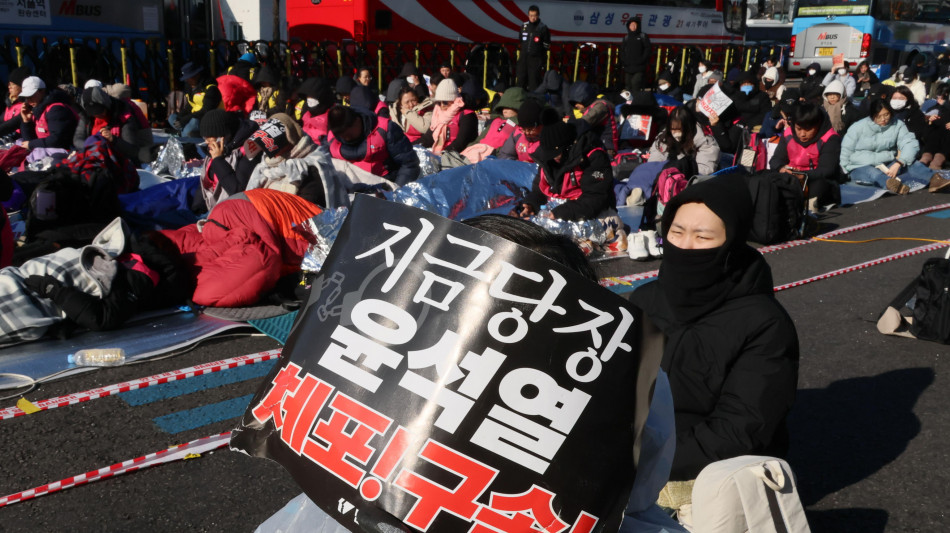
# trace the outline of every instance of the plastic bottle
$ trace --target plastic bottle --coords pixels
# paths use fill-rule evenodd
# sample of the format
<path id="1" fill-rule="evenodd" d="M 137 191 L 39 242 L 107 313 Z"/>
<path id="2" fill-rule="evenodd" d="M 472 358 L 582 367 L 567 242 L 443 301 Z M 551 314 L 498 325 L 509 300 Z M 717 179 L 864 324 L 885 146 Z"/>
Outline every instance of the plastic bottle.
<path id="1" fill-rule="evenodd" d="M 68 354 L 67 359 L 68 363 L 78 366 L 95 366 L 99 367 L 106 366 L 117 366 L 125 364 L 126 353 L 122 348 L 104 348 L 100 349 L 82 349 L 73 354 Z"/>

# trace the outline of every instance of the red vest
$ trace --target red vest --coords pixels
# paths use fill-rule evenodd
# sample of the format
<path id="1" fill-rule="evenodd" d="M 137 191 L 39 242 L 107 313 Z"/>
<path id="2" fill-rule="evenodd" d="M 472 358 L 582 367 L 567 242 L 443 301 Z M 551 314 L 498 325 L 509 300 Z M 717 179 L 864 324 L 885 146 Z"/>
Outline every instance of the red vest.
<path id="1" fill-rule="evenodd" d="M 505 142 L 515 129 L 516 125 L 511 120 L 507 120 L 503 118 L 495 118 L 488 127 L 488 130 L 481 142 L 496 149 L 500 148 Z"/>
<path id="2" fill-rule="evenodd" d="M 23 105 L 23 101 L 17 101 L 5 109 L 3 121 L 7 121 L 11 119 L 20 114 Z"/>
<path id="3" fill-rule="evenodd" d="M 533 141 L 528 141 L 526 136 L 520 126 L 516 128 L 514 135 L 517 136 L 515 145 L 517 156 L 519 161 L 532 163 L 534 161 L 531 154 L 539 147 L 539 140 Z"/>
<path id="4" fill-rule="evenodd" d="M 41 139 L 49 137 L 50 134 L 46 117 L 49 110 L 55 107 L 60 106 L 70 111 L 78 121 L 78 117 L 75 112 L 68 106 L 59 102 L 55 102 L 46 107 L 41 115 L 36 120 L 36 124 L 35 129 L 37 138 Z"/>
<path id="5" fill-rule="evenodd" d="M 373 131 L 369 133 L 364 141 L 366 152 L 362 160 L 358 161 L 351 161 L 342 156 L 341 149 L 341 143 L 331 132 L 328 136 L 328 143 L 332 157 L 353 163 L 358 167 L 377 176 L 386 176 L 389 171 L 386 165 L 389 155 L 385 137 L 388 130 L 389 120 L 377 116 L 377 124 Z"/>
<path id="6" fill-rule="evenodd" d="M 601 124 L 605 129 L 602 137 L 602 141 L 606 148 L 615 150 L 616 151 L 620 145 L 620 135 L 615 116 L 613 111 L 615 106 L 611 103 L 605 100 L 595 100 L 585 111 L 585 115 L 595 105 L 599 102 L 607 107 L 608 113 Z"/>
<path id="7" fill-rule="evenodd" d="M 583 191 L 580 186 L 580 182 L 583 174 L 583 170 L 579 165 L 562 180 L 561 190 L 558 192 L 552 191 L 542 168 L 540 171 L 541 177 L 539 186 L 542 193 L 547 197 L 552 198 L 568 200 L 574 200 L 580 197 Z M 592 154 L 598 151 L 604 151 L 604 149 L 598 147 L 588 152 L 587 156 L 588 160 Z"/>
<path id="8" fill-rule="evenodd" d="M 328 135 L 327 116 L 327 112 L 317 116 L 312 116 L 308 110 L 302 117 L 302 129 L 309 135 L 316 145 L 321 145 L 320 139 Z"/>
<path id="9" fill-rule="evenodd" d="M 803 146 L 798 142 L 796 137 L 791 133 L 791 129 L 786 129 L 784 134 L 787 138 L 787 144 L 786 144 L 789 161 L 789 166 L 799 170 L 812 170 L 817 168 L 821 146 L 834 136 L 838 134 L 830 127 L 827 132 L 817 141 L 807 146 Z"/>
<path id="10" fill-rule="evenodd" d="M 469 115 L 474 114 L 473 110 L 463 109 L 462 111 L 456 114 L 448 125 L 447 132 L 447 137 L 444 142 L 446 146 L 452 142 L 458 137 L 459 129 L 459 124 L 460 118 L 464 115 Z"/>

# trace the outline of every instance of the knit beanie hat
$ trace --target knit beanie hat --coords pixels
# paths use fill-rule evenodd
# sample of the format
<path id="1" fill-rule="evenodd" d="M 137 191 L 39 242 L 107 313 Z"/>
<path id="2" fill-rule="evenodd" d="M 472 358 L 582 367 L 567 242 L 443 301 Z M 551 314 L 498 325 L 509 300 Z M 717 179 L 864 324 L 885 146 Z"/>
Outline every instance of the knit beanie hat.
<path id="1" fill-rule="evenodd" d="M 438 85 L 435 92 L 433 100 L 437 102 L 451 102 L 456 100 L 459 96 L 458 87 L 454 81 L 450 79 L 443 79 Z"/>
<path id="2" fill-rule="evenodd" d="M 780 76 L 776 67 L 768 67 L 765 71 L 762 77 L 764 81 L 764 79 L 768 79 L 774 82 L 778 82 Z"/>
<path id="3" fill-rule="evenodd" d="M 336 93 L 340 96 L 349 95 L 353 88 L 357 85 L 355 80 L 347 76 L 338 79 L 335 86 Z"/>
<path id="4" fill-rule="evenodd" d="M 572 146 L 577 136 L 577 132 L 575 126 L 570 123 L 560 122 L 547 126 L 542 131 L 540 137 L 540 143 L 538 148 L 534 153 L 535 158 L 541 161 L 548 161 L 565 152 Z"/>
<path id="5" fill-rule="evenodd" d="M 286 129 L 287 139 L 292 146 L 296 145 L 304 135 L 303 129 L 299 122 L 295 121 L 291 116 L 285 113 L 278 113 L 271 116 L 270 119 L 280 121 Z"/>
<path id="6" fill-rule="evenodd" d="M 24 80 L 31 75 L 29 68 L 24 66 L 21 66 L 11 71 L 8 77 L 8 82 L 13 83 L 18 86 L 22 86 Z"/>
<path id="7" fill-rule="evenodd" d="M 217 137 L 225 137 L 234 133 L 237 128 L 237 122 L 235 116 L 221 109 L 214 109 L 205 114 L 202 118 L 199 125 L 200 136 L 204 138 Z"/>
<path id="8" fill-rule="evenodd" d="M 541 122 L 541 118 L 542 106 L 538 101 L 532 98 L 527 98 L 518 111 L 518 124 L 523 128 L 532 128 L 538 126 Z"/>

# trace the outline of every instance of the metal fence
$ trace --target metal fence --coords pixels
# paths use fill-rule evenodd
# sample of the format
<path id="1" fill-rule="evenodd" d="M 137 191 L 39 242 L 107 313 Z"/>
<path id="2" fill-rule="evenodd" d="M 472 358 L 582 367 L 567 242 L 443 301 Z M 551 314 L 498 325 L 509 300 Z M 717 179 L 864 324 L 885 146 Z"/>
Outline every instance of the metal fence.
<path id="1" fill-rule="evenodd" d="M 252 50 L 262 63 L 277 69 L 290 85 L 312 76 L 335 78 L 354 74 L 359 67 L 370 67 L 381 92 L 400 71 L 404 63 L 413 63 L 424 73 L 434 73 L 443 64 L 448 64 L 456 71 L 466 71 L 490 89 L 499 82 L 509 85 L 515 83 L 514 74 L 519 52 L 517 43 L 496 43 L 304 41 L 178 41 L 116 38 L 100 39 L 79 38 L 50 40 L 40 36 L 27 41 L 14 36 L 0 37 L 0 64 L 9 70 L 21 65 L 30 65 L 35 73 L 51 83 L 71 83 L 79 87 L 88 79 L 98 79 L 106 83 L 124 82 L 132 88 L 133 96 L 148 103 L 158 111 L 170 91 L 181 88 L 178 74 L 184 62 L 197 61 L 209 66 L 211 75 L 220 75 L 244 53 Z M 552 43 L 545 66 L 557 70 L 566 80 L 589 80 L 605 89 L 620 88 L 623 79 L 618 46 L 599 43 Z M 702 57 L 727 71 L 734 66 L 747 70 L 772 54 L 784 55 L 785 46 L 718 46 L 703 48 L 680 45 L 654 45 L 654 75 L 670 63 L 681 84 L 691 82 L 693 65 Z"/>

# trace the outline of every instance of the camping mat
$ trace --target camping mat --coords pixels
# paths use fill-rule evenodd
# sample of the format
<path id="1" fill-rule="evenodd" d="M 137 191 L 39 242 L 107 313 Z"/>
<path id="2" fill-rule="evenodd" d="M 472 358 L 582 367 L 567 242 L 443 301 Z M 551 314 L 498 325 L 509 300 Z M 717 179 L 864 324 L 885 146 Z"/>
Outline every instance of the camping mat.
<path id="1" fill-rule="evenodd" d="M 102 332 L 85 332 L 65 340 L 52 339 L 17 345 L 0 350 L 0 390 L 21 387 L 33 380 L 42 380 L 56 374 L 58 378 L 90 370 L 88 367 L 74 367 L 67 363 L 67 355 L 83 348 L 103 348 L 120 347 L 125 350 L 127 361 L 140 360 L 171 352 L 222 332 L 246 326 L 242 324 L 208 316 L 181 312 L 175 312 L 134 319 L 118 330 Z"/>
<path id="2" fill-rule="evenodd" d="M 213 317 L 232 321 L 249 322 L 253 320 L 259 320 L 282 316 L 292 312 L 278 305 L 260 305 L 256 306 L 227 308 L 221 307 L 210 307 L 204 308 L 203 313 Z"/>
<path id="3" fill-rule="evenodd" d="M 848 183 L 840 185 L 841 199 L 841 205 L 846 206 L 875 200 L 887 194 L 888 190 L 869 186 Z"/>
<path id="4" fill-rule="evenodd" d="M 281 316 L 257 320 L 250 320 L 249 324 L 256 328 L 263 333 L 274 339 L 282 344 L 285 344 L 297 316 L 297 311 L 292 312 Z"/>

